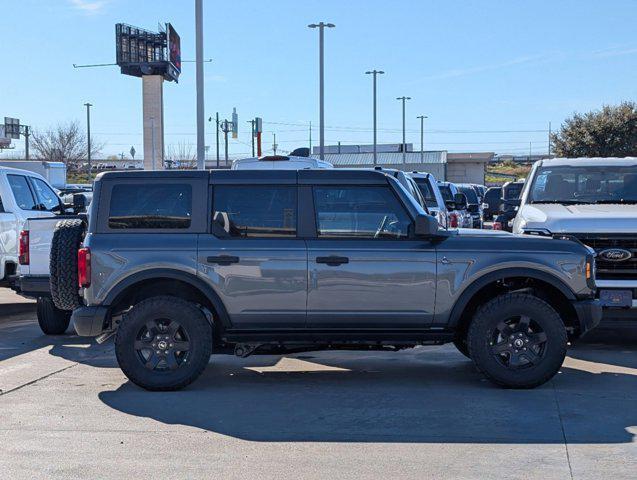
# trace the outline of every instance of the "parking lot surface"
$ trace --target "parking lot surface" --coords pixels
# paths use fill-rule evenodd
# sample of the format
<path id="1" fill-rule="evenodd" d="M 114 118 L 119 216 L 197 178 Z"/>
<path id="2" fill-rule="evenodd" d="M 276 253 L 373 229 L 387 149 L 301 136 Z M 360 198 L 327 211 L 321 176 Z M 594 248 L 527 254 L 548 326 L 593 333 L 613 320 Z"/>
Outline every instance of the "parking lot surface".
<path id="1" fill-rule="evenodd" d="M 637 334 L 597 334 L 572 349 L 560 374 L 545 386 L 528 392 L 493 388 L 453 346 L 417 348 L 400 352 L 321 352 L 279 356 L 255 356 L 244 359 L 215 355 L 203 376 L 183 392 L 149 393 L 129 383 L 116 365 L 111 341 L 101 346 L 75 336 L 49 337 L 41 335 L 32 313 L 0 318 L 0 468 L 3 478 L 214 478 L 269 479 L 360 478 L 563 479 L 634 479 L 637 466 Z"/>

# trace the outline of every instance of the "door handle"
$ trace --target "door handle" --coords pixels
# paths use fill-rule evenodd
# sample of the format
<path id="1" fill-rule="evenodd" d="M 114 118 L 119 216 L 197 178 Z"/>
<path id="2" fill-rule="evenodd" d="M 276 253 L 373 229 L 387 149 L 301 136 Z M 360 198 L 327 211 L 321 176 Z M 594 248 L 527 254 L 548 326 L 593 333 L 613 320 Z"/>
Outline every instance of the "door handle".
<path id="1" fill-rule="evenodd" d="M 316 263 L 326 264 L 329 266 L 336 266 L 349 263 L 349 257 L 333 256 L 327 256 L 325 257 L 316 257 Z"/>
<path id="2" fill-rule="evenodd" d="M 446 265 L 453 263 L 445 256 L 444 255 L 440 261 L 440 263 Z"/>
<path id="3" fill-rule="evenodd" d="M 239 262 L 239 257 L 235 256 L 223 255 L 218 256 L 210 256 L 206 258 L 207 263 L 213 264 L 224 265 L 228 265 Z"/>

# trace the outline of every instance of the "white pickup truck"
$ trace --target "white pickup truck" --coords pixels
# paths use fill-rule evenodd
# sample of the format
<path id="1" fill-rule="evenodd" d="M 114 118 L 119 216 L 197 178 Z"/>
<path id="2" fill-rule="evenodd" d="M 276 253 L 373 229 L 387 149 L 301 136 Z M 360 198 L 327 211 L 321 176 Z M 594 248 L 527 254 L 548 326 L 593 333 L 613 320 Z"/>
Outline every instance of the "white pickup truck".
<path id="1" fill-rule="evenodd" d="M 523 189 L 517 213 L 513 223 L 513 233 L 521 233 L 546 236 L 567 234 L 575 237 L 596 251 L 596 276 L 597 294 L 604 307 L 604 320 L 620 322 L 630 319 L 637 319 L 637 157 L 631 158 L 561 158 L 536 162 Z"/>
<path id="2" fill-rule="evenodd" d="M 10 286 L 21 295 L 37 299 L 38 320 L 43 331 L 48 334 L 64 333 L 60 329 L 60 319 L 70 318 L 70 312 L 62 312 L 55 308 L 50 298 L 49 287 L 49 262 L 50 246 L 54 228 L 57 222 L 73 212 L 73 208 L 64 204 L 52 187 L 41 175 L 30 171 L 0 166 L 0 286 Z"/>

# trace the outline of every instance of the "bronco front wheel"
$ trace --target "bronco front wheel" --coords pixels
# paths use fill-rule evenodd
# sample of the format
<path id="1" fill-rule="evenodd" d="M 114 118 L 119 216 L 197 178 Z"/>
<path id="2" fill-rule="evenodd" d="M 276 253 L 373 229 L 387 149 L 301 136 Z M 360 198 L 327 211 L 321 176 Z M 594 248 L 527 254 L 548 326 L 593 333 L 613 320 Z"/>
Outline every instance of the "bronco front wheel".
<path id="1" fill-rule="evenodd" d="M 148 390 L 176 390 L 184 387 L 194 381 L 205 369 L 212 351 L 212 330 L 210 324 L 203 313 L 196 305 L 175 297 L 157 296 L 143 301 L 133 307 L 125 316 L 119 326 L 115 342 L 117 359 L 120 367 L 126 376 L 134 383 Z"/>
<path id="2" fill-rule="evenodd" d="M 565 358 L 567 346 L 567 333 L 561 318 L 552 306 L 539 298 L 528 294 L 511 293 L 496 297 L 479 308 L 474 317 L 470 326 L 468 336 L 469 353 L 475 364 L 489 380 L 501 386 L 509 388 L 531 388 L 541 385 L 553 377 L 559 370 Z"/>

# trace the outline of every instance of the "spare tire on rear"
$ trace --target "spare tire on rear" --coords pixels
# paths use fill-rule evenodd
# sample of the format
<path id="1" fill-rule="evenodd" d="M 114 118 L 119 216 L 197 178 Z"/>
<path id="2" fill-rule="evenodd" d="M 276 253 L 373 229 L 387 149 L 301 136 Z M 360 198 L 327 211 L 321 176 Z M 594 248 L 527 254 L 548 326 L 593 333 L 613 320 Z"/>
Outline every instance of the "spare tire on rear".
<path id="1" fill-rule="evenodd" d="M 79 293 L 77 266 L 77 254 L 85 233 L 85 223 L 79 219 L 66 219 L 60 221 L 56 224 L 51 245 L 50 262 L 50 289 L 53 302 L 58 309 L 71 311 L 82 305 Z"/>

